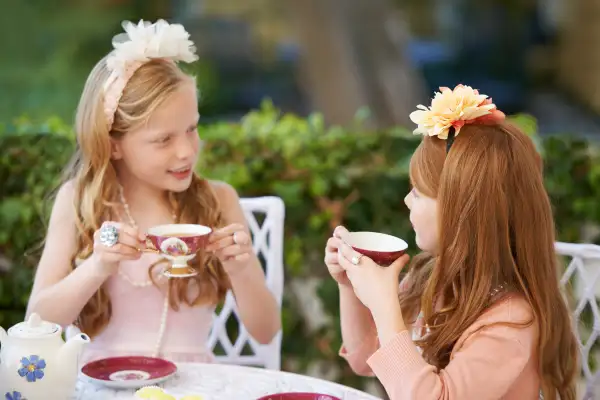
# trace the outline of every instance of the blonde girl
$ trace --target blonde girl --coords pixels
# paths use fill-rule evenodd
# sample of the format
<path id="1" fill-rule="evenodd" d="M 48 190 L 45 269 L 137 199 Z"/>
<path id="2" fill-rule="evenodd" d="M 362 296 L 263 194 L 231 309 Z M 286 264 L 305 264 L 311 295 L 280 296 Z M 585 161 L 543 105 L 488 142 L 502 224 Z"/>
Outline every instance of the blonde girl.
<path id="1" fill-rule="evenodd" d="M 65 326 L 75 324 L 92 338 L 85 360 L 122 355 L 160 356 L 176 361 L 212 361 L 212 352 L 206 346 L 214 309 L 229 288 L 233 290 L 242 320 L 249 333 L 259 342 L 268 344 L 280 328 L 279 310 L 266 285 L 262 269 L 252 249 L 250 236 L 236 191 L 226 183 L 209 181 L 194 173 L 199 154 L 197 91 L 194 78 L 184 73 L 176 63 L 196 61 L 195 49 L 184 27 L 161 20 L 153 24 L 142 21 L 138 24 L 124 23 L 125 33 L 114 38 L 114 50 L 95 66 L 86 82 L 76 115 L 77 149 L 64 183 L 57 194 L 27 313 L 37 312 L 43 319 Z M 158 255 L 143 252 L 146 230 L 153 226 L 170 223 L 190 223 L 208 225 L 216 231 L 206 252 L 200 252 L 193 262 L 198 275 L 189 278 L 167 279 L 161 272 L 166 265 Z"/>

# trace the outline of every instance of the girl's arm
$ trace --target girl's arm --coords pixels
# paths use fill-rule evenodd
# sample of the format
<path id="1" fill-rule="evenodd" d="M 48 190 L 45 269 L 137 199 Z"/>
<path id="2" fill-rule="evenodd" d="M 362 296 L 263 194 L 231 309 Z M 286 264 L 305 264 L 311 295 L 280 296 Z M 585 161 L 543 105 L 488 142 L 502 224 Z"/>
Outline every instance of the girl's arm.
<path id="1" fill-rule="evenodd" d="M 362 304 L 355 294 L 351 285 L 345 286 L 340 284 L 340 314 L 343 344 L 339 355 L 346 359 L 351 368 L 356 374 L 366 376 L 374 376 L 373 372 L 367 361 L 379 348 L 380 343 L 376 326 L 372 315 L 369 309 Z M 409 280 L 409 274 L 400 282 L 399 291 L 404 291 L 408 286 Z"/>
<path id="2" fill-rule="evenodd" d="M 90 257 L 71 272 L 71 256 L 75 251 L 76 226 L 73 202 L 74 194 L 72 183 L 68 182 L 60 188 L 50 217 L 49 226 L 42 255 L 37 268 L 32 291 L 28 302 L 27 316 L 34 312 L 40 315 L 42 319 L 65 326 L 72 324 L 76 319 L 87 302 L 109 276 L 96 262 L 94 258 Z"/>
<path id="3" fill-rule="evenodd" d="M 379 345 L 377 334 L 372 316 L 368 308 L 366 308 L 356 296 L 351 285 L 339 285 L 340 299 L 340 310 L 341 328 L 343 344 L 339 354 L 346 359 L 351 368 L 356 374 L 366 376 L 372 376 L 373 374 L 367 363 L 367 359 L 378 349 Z"/>
<path id="4" fill-rule="evenodd" d="M 238 310 L 243 324 L 253 338 L 263 344 L 270 343 L 281 327 L 280 310 L 273 295 L 267 287 L 264 273 L 256 254 L 252 253 L 247 265 L 236 272 L 229 275 Z M 214 186 L 222 206 L 226 224 L 240 224 L 244 226 L 247 233 L 251 237 L 245 216 L 241 207 L 239 197 L 234 188 L 225 183 L 217 182 Z"/>
<path id="5" fill-rule="evenodd" d="M 390 308 L 373 315 L 382 347 L 366 361 L 386 389 L 391 400 L 435 400 L 494 399 L 503 398 L 519 378 L 524 384 L 519 393 L 510 393 L 524 399 L 537 398 L 539 389 L 537 370 L 537 362 L 533 356 L 537 340 L 537 330 L 534 323 L 527 327 L 519 327 L 507 326 L 506 323 L 523 323 L 531 320 L 532 316 L 529 306 L 524 299 L 510 297 L 499 302 L 483 315 L 463 334 L 454 347 L 449 364 L 444 369 L 439 371 L 425 361 L 412 341 L 403 321 L 399 306 L 394 306 L 390 298 Z"/>

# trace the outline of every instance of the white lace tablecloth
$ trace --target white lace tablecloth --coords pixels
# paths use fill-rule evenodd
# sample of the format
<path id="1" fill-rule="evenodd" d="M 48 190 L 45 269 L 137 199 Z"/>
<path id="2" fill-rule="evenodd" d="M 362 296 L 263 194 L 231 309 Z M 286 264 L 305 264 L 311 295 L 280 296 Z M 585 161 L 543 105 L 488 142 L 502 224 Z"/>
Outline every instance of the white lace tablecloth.
<path id="1" fill-rule="evenodd" d="M 357 390 L 334 383 L 310 377 L 284 372 L 237 366 L 215 364 L 179 363 L 177 375 L 161 385 L 166 391 L 175 396 L 182 396 L 188 394 L 195 394 L 203 396 L 204 400 L 255 400 L 265 395 L 283 392 L 315 392 L 332 395 L 345 400 L 380 400 L 373 396 Z M 109 389 L 87 382 L 83 376 L 79 381 L 73 400 L 131 400 L 135 391 L 131 390 L 119 390 Z"/>

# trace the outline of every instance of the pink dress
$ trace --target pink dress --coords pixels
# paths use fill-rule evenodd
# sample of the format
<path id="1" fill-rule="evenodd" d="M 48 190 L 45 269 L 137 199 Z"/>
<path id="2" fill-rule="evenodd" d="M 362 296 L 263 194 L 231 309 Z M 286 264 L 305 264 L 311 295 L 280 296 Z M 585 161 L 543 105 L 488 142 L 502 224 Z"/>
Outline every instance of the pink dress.
<path id="1" fill-rule="evenodd" d="M 160 273 L 162 265 L 154 268 L 159 286 L 149 285 L 148 268 L 159 259 L 158 255 L 145 253 L 139 260 L 122 262 L 119 273 L 109 278 L 105 285 L 112 302 L 112 316 L 106 328 L 94 338 L 83 354 L 83 363 L 106 357 L 134 355 L 157 356 L 176 362 L 212 362 L 214 359 L 212 351 L 207 346 L 207 341 L 213 321 L 214 304 L 191 307 L 182 304 L 177 312 L 169 308 L 166 314 L 164 333 L 157 353 L 157 343 L 159 339 L 165 304 L 166 280 Z"/>

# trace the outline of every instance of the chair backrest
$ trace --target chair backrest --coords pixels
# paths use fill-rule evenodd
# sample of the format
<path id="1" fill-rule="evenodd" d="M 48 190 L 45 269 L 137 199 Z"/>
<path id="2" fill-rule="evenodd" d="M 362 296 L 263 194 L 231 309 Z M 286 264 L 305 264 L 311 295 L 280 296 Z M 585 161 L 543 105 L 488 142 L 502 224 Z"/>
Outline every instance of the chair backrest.
<path id="1" fill-rule="evenodd" d="M 600 369 L 594 366 L 593 359 L 598 360 L 600 356 L 600 309 L 599 305 L 600 293 L 600 246 L 589 244 L 577 244 L 557 242 L 555 245 L 557 253 L 571 259 L 561 278 L 561 285 L 567 290 L 573 285 L 572 295 L 574 302 L 573 314 L 576 331 L 580 346 L 581 363 L 587 387 L 584 399 L 593 399 L 600 398 Z"/>
<path id="2" fill-rule="evenodd" d="M 251 338 L 241 321 L 233 295 L 231 291 L 226 294 L 226 299 L 222 308 L 216 312 L 208 343 L 215 353 L 216 362 L 241 365 L 263 366 L 268 369 L 280 370 L 282 331 L 278 333 L 271 343 L 263 346 Z M 283 242 L 285 210 L 283 201 L 278 197 L 259 197 L 255 198 L 242 198 L 241 202 L 253 239 L 253 249 L 263 264 L 265 271 L 267 287 L 271 290 L 280 308 L 282 302 L 284 279 L 283 254 Z M 234 340 L 228 336 L 228 322 L 232 317 L 234 325 L 233 329 L 238 332 Z"/>

